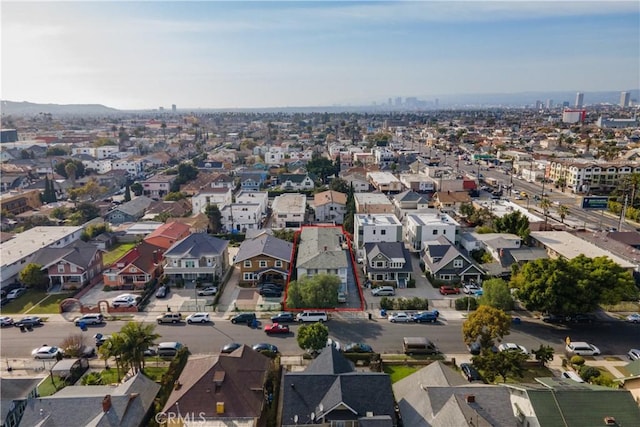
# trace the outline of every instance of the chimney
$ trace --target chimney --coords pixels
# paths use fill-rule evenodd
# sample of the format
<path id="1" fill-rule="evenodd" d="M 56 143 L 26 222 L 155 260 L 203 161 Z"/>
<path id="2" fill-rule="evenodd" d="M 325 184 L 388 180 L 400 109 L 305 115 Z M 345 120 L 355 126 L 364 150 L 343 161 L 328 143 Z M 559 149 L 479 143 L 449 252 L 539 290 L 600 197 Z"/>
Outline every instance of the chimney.
<path id="1" fill-rule="evenodd" d="M 475 395 L 467 395 L 466 398 L 466 402 L 469 403 L 475 403 Z"/>
<path id="2" fill-rule="evenodd" d="M 111 399 L 111 395 L 106 395 L 103 399 L 102 404 L 103 412 L 105 412 L 105 413 L 109 411 L 112 405 Z"/>

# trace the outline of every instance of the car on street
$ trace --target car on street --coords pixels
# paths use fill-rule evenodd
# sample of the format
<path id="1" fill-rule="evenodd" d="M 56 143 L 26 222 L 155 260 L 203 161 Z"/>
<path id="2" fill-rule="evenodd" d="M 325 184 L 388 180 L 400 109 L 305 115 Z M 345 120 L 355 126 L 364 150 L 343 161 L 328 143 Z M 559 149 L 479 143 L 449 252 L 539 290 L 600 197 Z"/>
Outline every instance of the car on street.
<path id="1" fill-rule="evenodd" d="M 13 318 L 7 316 L 4 316 L 0 317 L 0 326 L 3 327 L 7 326 L 11 326 L 15 323 L 14 322 Z"/>
<path id="2" fill-rule="evenodd" d="M 289 312 L 282 312 L 271 317 L 271 321 L 274 323 L 290 323 L 295 322 L 295 317 L 293 313 Z"/>
<path id="3" fill-rule="evenodd" d="M 188 324 L 199 323 L 207 323 L 211 321 L 209 312 L 198 312 L 196 313 L 190 314 L 190 315 L 186 317 L 186 321 Z"/>
<path id="4" fill-rule="evenodd" d="M 474 294 L 481 289 L 480 287 L 474 284 L 464 284 L 462 288 L 462 292 L 465 294 L 472 295 Z"/>
<path id="5" fill-rule="evenodd" d="M 111 338 L 111 335 L 106 335 L 99 333 L 95 335 L 94 336 L 95 344 L 98 348 L 104 344 L 107 340 Z"/>
<path id="6" fill-rule="evenodd" d="M 89 314 L 86 314 L 73 320 L 76 326 L 80 326 L 83 322 L 86 325 L 98 325 L 104 323 L 104 318 L 102 314 L 97 313 L 93 313 Z"/>
<path id="7" fill-rule="evenodd" d="M 568 356 L 578 355 L 583 356 L 595 356 L 601 354 L 599 349 L 595 345 L 584 342 L 571 342 L 567 344 L 565 349 Z"/>
<path id="8" fill-rule="evenodd" d="M 198 296 L 213 296 L 217 294 L 218 290 L 219 289 L 215 286 L 211 286 L 198 291 Z"/>
<path id="9" fill-rule="evenodd" d="M 417 313 L 412 316 L 412 320 L 417 323 L 436 323 L 440 314 L 436 311 L 424 311 L 426 312 L 421 312 Z"/>
<path id="10" fill-rule="evenodd" d="M 388 320 L 392 323 L 405 323 L 412 322 L 414 321 L 413 317 L 408 314 L 404 312 L 395 312 L 397 313 L 393 313 L 388 316 Z"/>
<path id="11" fill-rule="evenodd" d="M 640 323 L 640 313 L 634 313 L 632 314 L 631 314 L 626 317 L 626 321 L 633 323 Z"/>
<path id="12" fill-rule="evenodd" d="M 26 293 L 27 289 L 25 288 L 18 288 L 11 290 L 6 296 L 7 299 L 10 300 L 16 299 Z"/>
<path id="13" fill-rule="evenodd" d="M 231 323 L 236 324 L 240 323 L 244 324 L 248 324 L 256 320 L 256 316 L 255 313 L 250 313 L 246 312 L 244 313 L 240 313 L 235 316 L 231 318 Z"/>
<path id="14" fill-rule="evenodd" d="M 514 351 L 518 352 L 518 351 L 526 355 L 528 355 L 529 354 L 527 350 L 524 346 L 514 343 L 503 343 L 498 346 L 498 350 L 501 352 L 508 351 Z"/>
<path id="15" fill-rule="evenodd" d="M 477 381 L 483 381 L 482 377 L 478 371 L 472 364 L 467 363 L 463 363 L 459 365 L 463 376 L 470 382 Z"/>
<path id="16" fill-rule="evenodd" d="M 566 316 L 564 316 L 556 314 L 547 313 L 542 316 L 542 321 L 546 323 L 556 324 L 563 323 L 565 322 L 566 318 Z"/>
<path id="17" fill-rule="evenodd" d="M 167 286 L 160 286 L 156 292 L 155 294 L 156 298 L 164 298 L 168 295 L 169 291 L 169 287 Z"/>
<path id="18" fill-rule="evenodd" d="M 455 295 L 460 293 L 460 289 L 456 287 L 447 285 L 442 285 L 439 289 L 440 294 L 445 295 Z"/>
<path id="19" fill-rule="evenodd" d="M 289 334 L 290 330 L 289 326 L 277 323 L 271 323 L 273 324 L 266 325 L 264 328 L 264 332 L 269 335 L 272 334 Z"/>
<path id="20" fill-rule="evenodd" d="M 42 320 L 40 317 L 34 316 L 26 316 L 19 320 L 14 322 L 14 326 L 19 327 L 26 326 L 24 327 L 29 327 L 42 325 Z"/>
<path id="21" fill-rule="evenodd" d="M 133 307 L 137 305 L 138 297 L 137 295 L 129 294 L 122 294 L 112 299 L 112 305 L 114 308 L 123 307 Z"/>
<path id="22" fill-rule="evenodd" d="M 234 351 L 242 346 L 242 344 L 234 342 L 227 344 L 221 348 L 221 353 L 226 354 L 232 353 Z"/>
<path id="23" fill-rule="evenodd" d="M 259 343 L 252 346 L 253 350 L 260 352 L 264 352 L 271 353 L 275 354 L 279 352 L 278 348 L 274 345 L 269 343 Z"/>
<path id="24" fill-rule="evenodd" d="M 578 313 L 577 314 L 569 315 L 566 320 L 567 322 L 576 323 L 591 323 L 595 321 L 596 320 L 594 316 L 590 314 L 586 314 Z"/>
<path id="25" fill-rule="evenodd" d="M 640 360 L 640 349 L 630 349 L 627 354 L 630 360 Z"/>
<path id="26" fill-rule="evenodd" d="M 36 359 L 57 359 L 58 355 L 63 356 L 63 353 L 61 349 L 55 346 L 44 345 L 35 349 L 31 352 L 32 356 Z"/>
<path id="27" fill-rule="evenodd" d="M 343 352 L 348 353 L 372 353 L 374 352 L 371 346 L 367 344 L 363 343 L 351 343 L 343 347 Z"/>
<path id="28" fill-rule="evenodd" d="M 175 324 L 183 321 L 181 313 L 177 312 L 167 312 L 159 316 L 157 316 L 156 320 L 158 324 L 166 323 L 170 323 Z"/>

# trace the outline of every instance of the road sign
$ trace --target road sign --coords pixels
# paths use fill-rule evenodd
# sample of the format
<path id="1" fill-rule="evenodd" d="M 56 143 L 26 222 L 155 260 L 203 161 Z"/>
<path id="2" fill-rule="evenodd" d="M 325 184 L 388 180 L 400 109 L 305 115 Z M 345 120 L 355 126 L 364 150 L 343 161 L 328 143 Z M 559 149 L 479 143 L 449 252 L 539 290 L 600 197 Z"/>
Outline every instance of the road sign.
<path id="1" fill-rule="evenodd" d="M 606 210 L 608 206 L 608 202 L 609 198 L 607 197 L 584 197 L 582 201 L 582 208 L 587 209 Z"/>

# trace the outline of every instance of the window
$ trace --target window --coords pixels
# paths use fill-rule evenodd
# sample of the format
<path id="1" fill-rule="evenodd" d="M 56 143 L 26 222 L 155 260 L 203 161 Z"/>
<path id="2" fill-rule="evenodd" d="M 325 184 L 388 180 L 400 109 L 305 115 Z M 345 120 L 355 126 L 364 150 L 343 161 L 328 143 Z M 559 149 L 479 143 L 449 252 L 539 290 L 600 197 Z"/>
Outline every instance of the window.
<path id="1" fill-rule="evenodd" d="M 186 260 L 184 263 L 185 268 L 195 268 L 195 261 L 193 260 Z"/>
<path id="2" fill-rule="evenodd" d="M 70 267 L 70 271 L 73 273 L 77 272 L 78 270 L 76 265 L 71 264 Z"/>
<path id="3" fill-rule="evenodd" d="M 283 262 L 279 260 L 276 260 L 275 263 L 275 267 L 281 267 L 283 266 Z"/>
<path id="4" fill-rule="evenodd" d="M 386 235 L 386 230 L 382 229 L 381 231 L 381 235 Z"/>
<path id="5" fill-rule="evenodd" d="M 267 267 L 267 261 L 265 260 L 260 260 L 259 262 L 259 266 L 260 268 L 264 268 Z"/>
<path id="6" fill-rule="evenodd" d="M 131 267 L 130 270 L 131 273 L 135 273 L 139 270 L 135 267 Z"/>
<path id="7" fill-rule="evenodd" d="M 455 259 L 453 262 L 454 269 L 455 268 L 462 268 L 463 266 L 463 260 L 459 259 Z"/>
<path id="8" fill-rule="evenodd" d="M 245 281 L 249 281 L 254 280 L 254 276 L 253 273 L 243 273 L 243 280 Z"/>
<path id="9" fill-rule="evenodd" d="M 64 264 L 59 264 L 58 263 L 57 268 L 58 273 L 63 273 L 65 272 L 65 268 Z"/>
<path id="10" fill-rule="evenodd" d="M 433 231 L 433 235 L 437 235 L 437 229 L 434 229 Z"/>
<path id="11" fill-rule="evenodd" d="M 246 268 L 250 268 L 252 266 L 252 262 L 249 260 L 245 260 L 244 263 L 244 267 Z"/>

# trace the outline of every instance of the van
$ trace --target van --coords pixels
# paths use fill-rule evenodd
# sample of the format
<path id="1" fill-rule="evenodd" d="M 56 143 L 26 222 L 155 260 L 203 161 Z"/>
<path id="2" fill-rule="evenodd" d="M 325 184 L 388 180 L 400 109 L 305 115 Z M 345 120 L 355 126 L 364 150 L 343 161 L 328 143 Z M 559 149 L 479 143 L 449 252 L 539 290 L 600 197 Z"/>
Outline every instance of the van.
<path id="1" fill-rule="evenodd" d="M 435 354 L 439 353 L 439 351 L 433 342 L 426 338 L 422 337 L 403 337 L 403 349 L 404 353 L 408 355 L 419 354 Z"/>
<path id="2" fill-rule="evenodd" d="M 296 319 L 299 323 L 306 322 L 313 322 L 311 323 L 320 322 L 324 322 L 328 321 L 328 316 L 326 312 L 322 311 L 305 311 L 297 314 Z"/>
<path id="3" fill-rule="evenodd" d="M 379 287 L 373 288 L 371 292 L 373 296 L 394 296 L 395 294 L 395 289 L 391 286 L 381 286 Z"/>
<path id="4" fill-rule="evenodd" d="M 178 342 L 165 342 L 158 344 L 157 351 L 157 355 L 161 357 L 174 357 L 177 353 L 182 347 L 182 344 Z"/>

